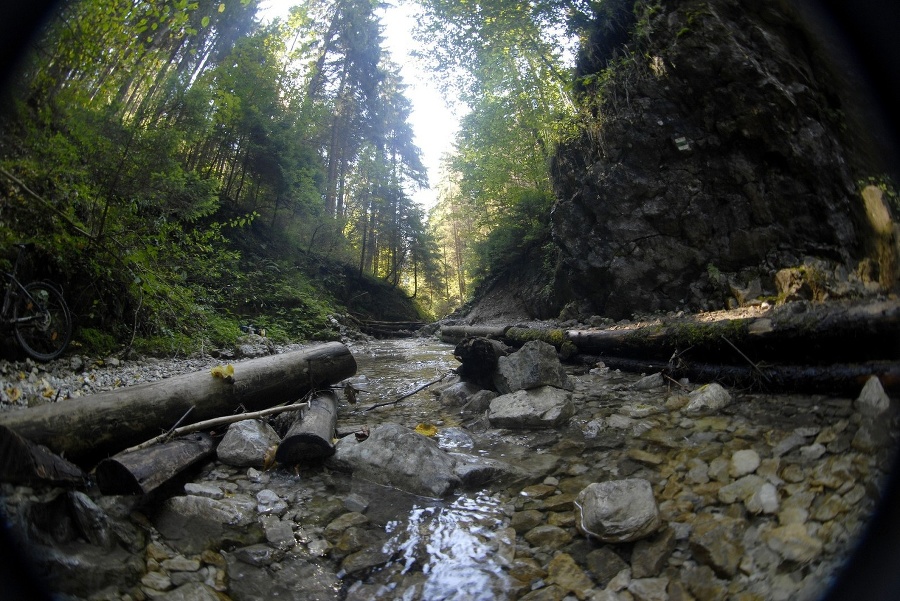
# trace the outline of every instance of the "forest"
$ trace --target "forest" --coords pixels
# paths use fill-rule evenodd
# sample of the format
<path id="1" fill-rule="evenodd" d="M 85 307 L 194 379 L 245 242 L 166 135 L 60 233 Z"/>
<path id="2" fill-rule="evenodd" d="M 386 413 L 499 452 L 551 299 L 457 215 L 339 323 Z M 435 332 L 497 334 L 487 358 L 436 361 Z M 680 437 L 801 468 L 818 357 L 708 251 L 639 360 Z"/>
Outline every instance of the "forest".
<path id="1" fill-rule="evenodd" d="M 441 318 L 468 300 L 481 281 L 523 253 L 542 253 L 550 269 L 554 255 L 548 227 L 552 197 L 547 160 L 578 118 L 573 50 L 608 4 L 585 0 L 487 1 L 407 0 L 416 7 L 419 57 L 440 87 L 463 107 L 460 128 L 441 180 L 429 182 L 409 121 L 411 106 L 398 65 L 385 49 L 382 19 L 386 6 L 375 0 L 298 0 L 286 17 L 263 22 L 260 0 L 84 0 L 60 4 L 3 90 L 0 148 L 0 267 L 9 268 L 15 242 L 33 241 L 31 273 L 61 283 L 76 320 L 75 343 L 87 351 L 110 352 L 127 347 L 146 352 L 180 353 L 233 340 L 242 324 L 255 323 L 277 341 L 334 338 L 336 314 L 367 318 Z M 414 191 L 429 186 L 438 200 L 428 211 L 411 199 Z"/>

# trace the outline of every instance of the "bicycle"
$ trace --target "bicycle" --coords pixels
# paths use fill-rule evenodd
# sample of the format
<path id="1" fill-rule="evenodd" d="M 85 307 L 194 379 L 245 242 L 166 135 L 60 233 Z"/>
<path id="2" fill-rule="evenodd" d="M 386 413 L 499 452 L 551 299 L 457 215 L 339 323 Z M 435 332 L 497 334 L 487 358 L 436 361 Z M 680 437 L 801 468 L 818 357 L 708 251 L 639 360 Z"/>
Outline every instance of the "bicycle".
<path id="1" fill-rule="evenodd" d="M 0 314 L 0 324 L 5 329 L 12 329 L 19 346 L 33 359 L 44 362 L 57 358 L 63 353 L 70 341 L 73 328 L 71 314 L 60 289 L 50 282 L 44 281 L 35 281 L 23 285 L 15 276 L 25 250 L 31 245 L 19 243 L 15 245 L 19 250 L 11 272 L 2 272 L 8 281 Z"/>

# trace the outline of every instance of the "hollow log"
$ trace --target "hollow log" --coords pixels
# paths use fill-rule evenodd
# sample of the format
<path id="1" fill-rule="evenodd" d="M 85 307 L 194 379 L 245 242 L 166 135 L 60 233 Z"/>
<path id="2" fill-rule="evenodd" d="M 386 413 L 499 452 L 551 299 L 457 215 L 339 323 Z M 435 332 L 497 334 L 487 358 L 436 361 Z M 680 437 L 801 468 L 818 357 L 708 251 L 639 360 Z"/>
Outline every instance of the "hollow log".
<path id="1" fill-rule="evenodd" d="M 458 326 L 442 326 L 440 332 L 441 340 L 445 342 L 456 344 L 466 338 L 479 337 L 495 339 L 499 339 L 503 337 L 509 326 Z"/>
<path id="2" fill-rule="evenodd" d="M 184 375 L 71 400 L 0 414 L 0 423 L 32 442 L 42 444 L 80 464 L 92 464 L 105 457 L 151 438 L 170 428 L 193 407 L 184 425 L 244 410 L 250 411 L 262 409 L 299 398 L 311 390 L 336 383 L 356 373 L 356 362 L 346 345 L 333 341 L 296 351 L 249 360 L 235 364 L 233 378 L 213 377 L 209 370 Z"/>
<path id="3" fill-rule="evenodd" d="M 81 469 L 49 451 L 46 447 L 35 444 L 23 438 L 8 428 L 0 426 L 0 481 L 18 484 L 46 484 L 62 486 L 83 486 L 87 478 Z"/>
<path id="4" fill-rule="evenodd" d="M 135 451 L 120 453 L 99 463 L 95 470 L 98 487 L 103 494 L 112 495 L 128 495 L 147 494 L 197 462 L 212 456 L 215 450 L 215 442 L 208 434 L 197 432 L 163 443 Z"/>
<path id="5" fill-rule="evenodd" d="M 335 453 L 333 442 L 335 436 L 337 417 L 337 397 L 331 390 L 315 394 L 309 402 L 309 406 L 293 424 L 279 445 L 275 457 L 276 461 L 283 465 L 293 465 L 331 456 Z"/>

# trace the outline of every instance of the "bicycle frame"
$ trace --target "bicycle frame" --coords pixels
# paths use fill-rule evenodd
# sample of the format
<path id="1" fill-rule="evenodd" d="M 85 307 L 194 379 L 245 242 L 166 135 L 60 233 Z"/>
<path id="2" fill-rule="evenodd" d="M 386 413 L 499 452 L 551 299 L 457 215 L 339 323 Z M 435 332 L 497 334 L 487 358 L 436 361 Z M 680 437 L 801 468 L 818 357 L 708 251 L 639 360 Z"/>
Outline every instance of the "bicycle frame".
<path id="1" fill-rule="evenodd" d="M 23 244 L 17 244 L 19 250 L 11 272 L 3 272 L 4 276 L 8 281 L 5 291 L 2 309 L 0 312 L 0 322 L 5 326 L 11 326 L 17 323 L 27 323 L 34 320 L 36 316 L 21 317 L 17 319 L 10 316 L 11 311 L 14 299 L 19 296 L 23 296 L 32 302 L 36 303 L 36 299 L 34 299 L 21 282 L 17 279 L 16 274 L 23 253 L 27 245 Z"/>

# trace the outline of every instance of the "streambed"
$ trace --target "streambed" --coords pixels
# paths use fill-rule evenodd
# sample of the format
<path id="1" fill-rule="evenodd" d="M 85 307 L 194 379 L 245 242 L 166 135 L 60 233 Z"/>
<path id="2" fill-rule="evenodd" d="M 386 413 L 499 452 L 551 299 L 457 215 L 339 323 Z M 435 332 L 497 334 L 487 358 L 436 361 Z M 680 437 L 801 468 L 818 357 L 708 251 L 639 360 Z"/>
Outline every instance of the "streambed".
<path id="1" fill-rule="evenodd" d="M 208 462 L 180 482 L 146 499 L 88 494 L 107 523 L 109 544 L 90 543 L 74 518 L 50 531 L 30 519 L 65 506 L 66 494 L 2 485 L 7 519 L 27 534 L 41 572 L 54 590 L 79 599 L 212 599 L 214 594 L 233 599 L 619 599 L 816 599 L 836 576 L 872 512 L 893 453 L 897 429 L 893 420 L 887 437 L 872 437 L 850 397 L 754 395 L 732 389 L 733 403 L 712 415 L 686 416 L 680 400 L 694 384 L 636 388 L 640 376 L 599 368 L 572 371 L 576 415 L 560 430 L 497 430 L 481 415 L 462 415 L 458 406 L 443 405 L 435 393 L 444 381 L 393 405 L 367 410 L 376 403 L 390 401 L 456 368 L 451 346 L 424 339 L 362 342 L 351 347 L 359 365 L 354 383 L 361 391 L 356 404 L 340 403 L 338 429 L 345 431 L 391 422 L 413 429 L 420 424 L 436 425 L 435 441 L 443 450 L 506 461 L 526 474 L 440 499 L 420 498 L 323 466 L 263 471 Z M 573 500 L 588 484 L 624 478 L 641 478 L 651 483 L 664 526 L 657 534 L 636 543 L 601 544 L 578 533 Z M 759 460 L 750 472 L 735 471 L 735 452 L 752 451 Z M 764 485 L 777 491 L 775 504 L 754 505 L 751 499 Z"/>

